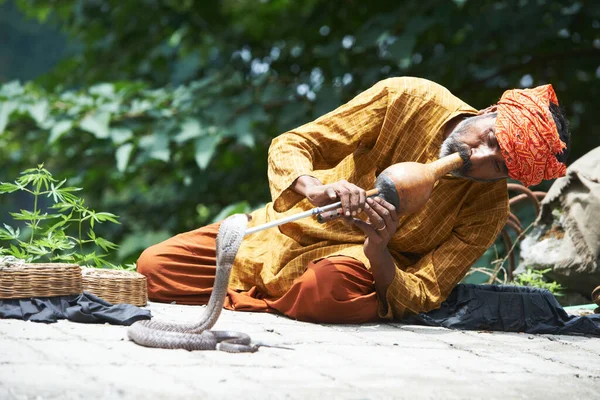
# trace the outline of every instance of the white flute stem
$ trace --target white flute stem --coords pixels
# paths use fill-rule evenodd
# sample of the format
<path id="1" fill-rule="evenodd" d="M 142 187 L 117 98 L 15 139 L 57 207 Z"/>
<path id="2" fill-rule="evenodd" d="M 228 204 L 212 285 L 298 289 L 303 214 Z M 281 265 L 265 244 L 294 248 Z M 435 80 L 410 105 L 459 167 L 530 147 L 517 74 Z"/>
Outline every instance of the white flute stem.
<path id="1" fill-rule="evenodd" d="M 335 209 L 341 207 L 341 201 L 321 207 L 316 207 L 310 210 L 296 214 L 253 227 L 246 230 L 245 236 L 267 229 L 277 226 L 300 219 L 308 217 L 319 214 L 323 212 Z"/>

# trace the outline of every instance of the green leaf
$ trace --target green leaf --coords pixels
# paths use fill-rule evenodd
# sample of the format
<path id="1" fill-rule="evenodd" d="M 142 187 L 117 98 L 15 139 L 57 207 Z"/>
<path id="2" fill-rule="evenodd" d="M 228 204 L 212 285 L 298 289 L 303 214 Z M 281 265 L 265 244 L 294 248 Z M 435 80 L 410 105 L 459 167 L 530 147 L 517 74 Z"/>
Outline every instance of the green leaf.
<path id="1" fill-rule="evenodd" d="M 0 183 L 0 193 L 11 193 L 16 191 L 22 189 L 22 186 L 10 183 L 2 183 L 4 182 Z"/>
<path id="2" fill-rule="evenodd" d="M 6 229 L 10 232 L 14 239 L 18 239 L 19 235 L 20 237 L 20 231 L 18 227 L 15 231 L 13 228 L 6 224 L 3 224 Z"/>
<path id="3" fill-rule="evenodd" d="M 52 196 L 55 203 L 57 203 L 63 200 L 62 196 L 59 189 L 66 181 L 66 179 L 63 180 L 56 185 L 52 181 L 50 185 L 50 190 L 48 194 L 47 195 L 48 197 Z"/>
<path id="4" fill-rule="evenodd" d="M 66 203 L 73 205 L 77 205 L 81 200 L 80 198 L 75 195 L 72 194 L 72 192 L 83 190 L 81 188 L 73 187 L 67 187 L 65 188 L 57 189 L 57 191 L 60 195 L 61 199 Z"/>
<path id="5" fill-rule="evenodd" d="M 98 212 L 96 213 L 95 214 L 95 218 L 98 222 L 102 222 L 109 221 L 116 224 L 120 224 L 117 220 L 118 216 L 114 215 L 114 214 L 106 212 Z"/>
<path id="6" fill-rule="evenodd" d="M 133 131 L 130 129 L 121 127 L 117 127 L 115 128 L 111 128 L 110 131 L 110 136 L 112 140 L 114 145 L 119 145 L 127 141 L 133 137 Z"/>
<path id="7" fill-rule="evenodd" d="M 52 144 L 68 131 L 72 129 L 73 125 L 73 121 L 69 120 L 61 120 L 52 126 L 52 127 L 48 141 L 49 144 Z"/>
<path id="8" fill-rule="evenodd" d="M 9 121 L 9 118 L 12 113 L 17 107 L 17 103 L 10 101 L 6 101 L 4 102 L 0 102 L 0 135 L 3 133 Z"/>
<path id="9" fill-rule="evenodd" d="M 127 271 L 131 271 L 135 272 L 137 268 L 136 264 L 135 263 L 131 263 L 122 265 L 124 264 L 115 265 L 114 268 L 115 269 Z"/>
<path id="10" fill-rule="evenodd" d="M 148 135 L 141 138 L 139 142 L 140 148 L 144 149 L 146 154 L 151 158 L 163 161 L 168 162 L 170 158 L 169 139 L 167 134 L 163 132 L 155 132 L 151 135 Z"/>
<path id="11" fill-rule="evenodd" d="M 34 185 L 34 192 L 37 192 L 38 188 L 44 187 L 47 191 L 49 183 L 56 181 L 48 171 L 41 166 L 36 169 L 29 169 L 22 172 L 22 176 L 17 179 L 16 183 L 19 185 L 26 186 L 30 184 Z"/>
<path id="12" fill-rule="evenodd" d="M 21 213 L 13 212 L 8 213 L 16 220 L 32 221 L 38 218 L 39 216 L 40 211 L 38 210 L 34 213 L 31 212 L 27 210 L 21 210 Z"/>
<path id="13" fill-rule="evenodd" d="M 117 168 L 119 172 L 124 172 L 126 169 L 130 159 L 131 153 L 134 147 L 133 143 L 127 143 L 117 148 L 115 155 L 117 163 Z"/>
<path id="14" fill-rule="evenodd" d="M 55 224 L 47 228 L 46 232 L 50 233 L 53 232 L 59 228 L 66 227 L 63 229 L 67 229 L 69 227 L 64 225 L 68 224 L 67 223 L 69 219 L 67 218 L 66 220 L 64 217 L 66 216 L 63 216 L 63 219 Z"/>
<path id="15" fill-rule="evenodd" d="M 110 250 L 117 249 L 118 245 L 100 237 L 96 237 L 94 240 L 94 243 L 101 247 L 106 253 Z"/>
<path id="16" fill-rule="evenodd" d="M 56 209 L 61 213 L 66 211 L 66 210 L 74 208 L 74 204 L 71 202 L 59 202 L 50 207 L 51 208 Z"/>
<path id="17" fill-rule="evenodd" d="M 27 109 L 31 117 L 35 120 L 38 125 L 42 124 L 46 119 L 49 113 L 49 106 L 48 101 L 44 99 L 33 104 L 28 106 Z"/>
<path id="18" fill-rule="evenodd" d="M 6 224 L 3 224 L 5 228 L 5 229 L 0 228 L 0 240 L 18 240 L 20 236 L 20 230 L 18 227 L 16 230 L 10 226 Z"/>
<path id="19" fill-rule="evenodd" d="M 11 214 L 15 220 L 33 221 L 36 220 L 47 220 L 56 218 L 61 215 L 55 214 L 41 213 L 41 210 L 37 210 L 34 212 L 27 210 L 22 209 L 20 213 L 10 212 L 10 216 Z"/>
<path id="20" fill-rule="evenodd" d="M 77 262 L 75 258 L 76 253 L 74 252 L 70 252 L 72 253 L 65 253 L 50 257 L 50 261 L 54 261 L 71 262 Z"/>
<path id="21" fill-rule="evenodd" d="M 46 248 L 36 243 L 37 244 L 30 244 L 24 243 L 23 246 L 24 250 L 30 255 L 44 256 L 51 252 Z"/>
<path id="22" fill-rule="evenodd" d="M 27 253 L 27 252 L 22 249 L 17 248 L 15 245 L 11 244 L 10 249 L 10 254 L 17 258 L 26 260 L 30 260 L 30 256 Z"/>
<path id="23" fill-rule="evenodd" d="M 174 141 L 179 144 L 187 141 L 191 139 L 194 139 L 204 134 L 204 132 L 198 120 L 189 118 L 184 121 L 180 126 L 181 130 L 174 138 Z"/>
<path id="24" fill-rule="evenodd" d="M 89 93 L 96 96 L 105 97 L 113 97 L 115 93 L 114 86 L 113 84 L 109 83 L 102 83 L 93 86 L 89 88 Z"/>
<path id="25" fill-rule="evenodd" d="M 86 115 L 80 123 L 80 127 L 84 130 L 89 132 L 95 135 L 99 139 L 107 139 L 110 135 L 109 125 L 110 123 L 111 114 L 107 112 L 93 112 Z"/>
<path id="26" fill-rule="evenodd" d="M 199 168 L 202 170 L 206 168 L 212 157 L 220 140 L 220 137 L 213 135 L 207 136 L 201 137 L 195 140 L 195 160 Z"/>

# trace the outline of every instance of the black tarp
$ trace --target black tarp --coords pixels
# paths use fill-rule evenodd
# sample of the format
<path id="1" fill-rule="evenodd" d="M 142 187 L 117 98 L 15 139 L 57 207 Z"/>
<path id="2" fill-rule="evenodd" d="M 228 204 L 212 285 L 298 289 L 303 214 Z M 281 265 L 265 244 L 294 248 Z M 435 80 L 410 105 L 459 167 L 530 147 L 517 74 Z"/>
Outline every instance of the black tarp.
<path id="1" fill-rule="evenodd" d="M 538 334 L 587 335 L 600 337 L 600 313 L 581 317 L 568 315 L 548 290 L 530 287 L 463 284 L 458 284 L 439 309 L 406 318 L 401 322 L 466 330 L 484 330 L 514 332 L 522 332 Z M 85 292 L 80 295 L 22 299 L 0 299 L 0 318 L 13 318 L 38 322 L 55 322 L 59 319 L 88 323 L 107 323 L 121 325 L 129 325 L 136 321 L 151 318 L 150 311 L 128 304 L 113 305 L 89 293 Z"/>
<path id="2" fill-rule="evenodd" d="M 484 330 L 514 332 L 523 332 L 537 334 L 584 335 L 600 336 L 600 314 L 594 314 L 586 316 L 569 316 L 549 290 L 539 288 L 504 285 L 490 285 L 458 284 L 439 309 L 405 318 L 402 322 L 413 324 L 419 324 L 465 330 Z"/>
<path id="3" fill-rule="evenodd" d="M 48 323 L 55 322 L 59 319 L 67 319 L 74 322 L 91 323 L 107 323 L 117 325 L 130 325 L 139 320 L 152 318 L 150 311 L 128 304 L 120 304 L 114 305 L 88 292 L 78 295 L 20 299 L 0 299 L 0 318 L 10 318 Z"/>

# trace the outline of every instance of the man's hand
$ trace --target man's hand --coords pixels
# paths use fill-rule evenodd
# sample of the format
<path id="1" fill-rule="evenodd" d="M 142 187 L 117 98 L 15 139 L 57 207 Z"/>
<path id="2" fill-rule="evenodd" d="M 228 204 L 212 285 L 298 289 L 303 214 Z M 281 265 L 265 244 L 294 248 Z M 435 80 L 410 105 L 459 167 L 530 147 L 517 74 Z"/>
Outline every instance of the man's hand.
<path id="1" fill-rule="evenodd" d="M 307 188 L 305 192 L 305 196 L 312 205 L 321 206 L 329 204 L 337 200 L 341 201 L 343 213 L 346 217 L 355 216 L 359 214 L 365 208 L 366 194 L 365 190 L 345 180 L 341 180 L 332 184 L 313 186 Z"/>
<path id="2" fill-rule="evenodd" d="M 365 233 L 366 237 L 363 248 L 366 256 L 369 260 L 376 290 L 379 301 L 387 308 L 386 292 L 395 277 L 396 267 L 393 258 L 387 247 L 389 242 L 395 233 L 398 226 L 399 220 L 398 215 L 394 206 L 382 198 L 378 197 L 368 198 L 365 207 L 365 212 L 368 216 L 368 222 L 354 218 L 354 223 Z"/>
<path id="3" fill-rule="evenodd" d="M 382 198 L 377 196 L 366 200 L 365 212 L 369 218 L 368 222 L 355 218 L 354 223 L 365 233 L 366 237 L 364 245 L 364 254 L 372 261 L 379 260 L 382 254 L 387 251 L 387 246 L 392 237 L 395 233 L 399 222 L 399 218 L 394 206 Z"/>

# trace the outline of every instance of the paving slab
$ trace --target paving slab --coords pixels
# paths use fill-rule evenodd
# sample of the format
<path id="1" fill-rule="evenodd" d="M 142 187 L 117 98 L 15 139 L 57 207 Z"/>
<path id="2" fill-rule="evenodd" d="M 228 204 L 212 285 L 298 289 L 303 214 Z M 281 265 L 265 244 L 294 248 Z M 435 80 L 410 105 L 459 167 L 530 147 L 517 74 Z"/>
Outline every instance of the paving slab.
<path id="1" fill-rule="evenodd" d="M 103 324 L 80 324 L 62 320 L 50 325 L 14 320 L 0 320 L 0 399 L 174 399 L 195 398 L 230 399 L 235 396 L 246 399 L 310 399 L 315 398 L 348 399 L 454 399 L 476 398 L 497 399 L 600 399 L 600 339 L 585 337 L 449 330 L 441 328 L 390 323 L 352 325 L 310 324 L 271 314 L 235 312 L 224 310 L 214 329 L 237 330 L 250 334 L 255 342 L 290 348 L 264 347 L 254 354 L 232 354 L 215 351 L 164 350 L 141 347 L 128 340 L 126 327 Z M 150 303 L 148 307 L 156 319 L 192 323 L 202 315 L 205 307 Z"/>

